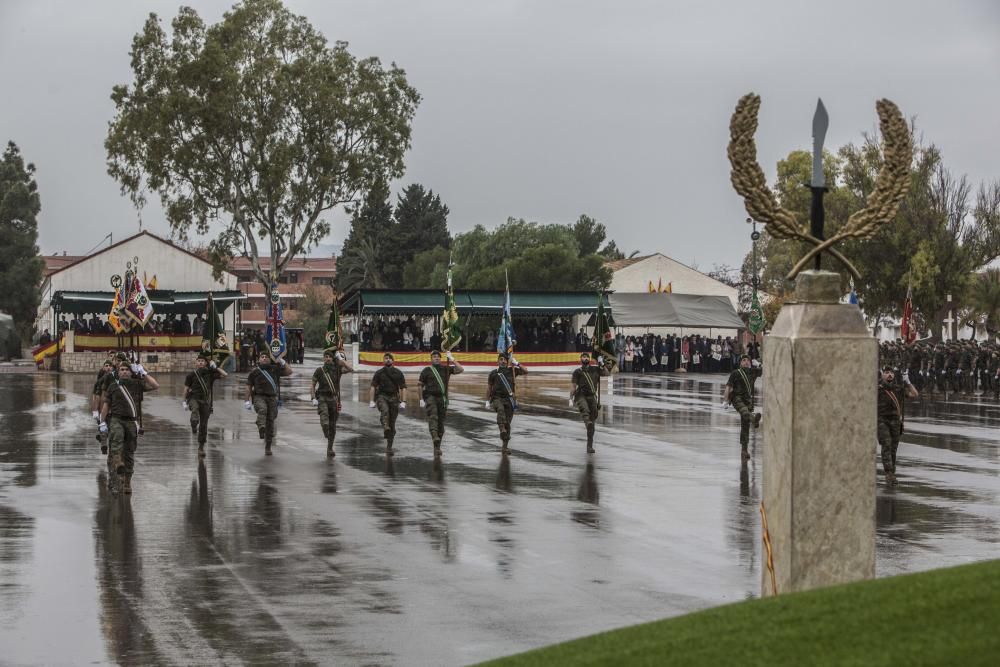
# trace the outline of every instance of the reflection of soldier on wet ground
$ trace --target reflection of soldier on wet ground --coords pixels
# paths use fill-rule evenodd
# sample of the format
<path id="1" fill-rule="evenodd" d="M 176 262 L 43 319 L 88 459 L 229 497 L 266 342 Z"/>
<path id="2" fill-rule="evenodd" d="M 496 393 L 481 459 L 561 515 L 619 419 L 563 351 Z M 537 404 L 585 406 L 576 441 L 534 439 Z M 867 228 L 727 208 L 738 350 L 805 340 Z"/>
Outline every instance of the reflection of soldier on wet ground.
<path id="1" fill-rule="evenodd" d="M 380 420 L 386 444 L 386 451 L 388 456 L 393 456 L 393 444 L 396 431 L 396 423 L 400 409 L 406 409 L 406 381 L 403 373 L 393 366 L 395 357 L 387 351 L 383 356 L 383 367 L 374 373 L 371 383 L 369 408 L 378 408 L 380 415 Z"/>
<path id="2" fill-rule="evenodd" d="M 441 443 L 444 433 L 448 402 L 448 386 L 450 377 L 464 371 L 462 365 L 454 359 L 450 351 L 446 352 L 447 364 L 441 364 L 442 357 L 440 352 L 435 350 L 431 354 L 431 365 L 423 370 L 419 376 L 418 383 L 421 396 L 421 407 L 425 408 L 430 434 L 432 439 L 435 459 L 441 456 Z"/>
<path id="3" fill-rule="evenodd" d="M 508 359 L 507 354 L 499 354 L 498 359 L 498 368 L 489 374 L 486 401 L 486 408 L 494 411 L 497 416 L 497 422 L 502 442 L 502 453 L 507 453 L 512 419 L 517 406 L 515 400 L 516 391 L 515 381 L 516 377 L 526 374 L 527 370 L 520 365 L 515 359 Z"/>
<path id="4" fill-rule="evenodd" d="M 908 372 L 904 371 L 900 383 L 891 368 L 887 367 L 882 370 L 878 387 L 877 410 L 877 437 L 881 452 L 881 456 L 886 479 L 892 485 L 896 485 L 896 458 L 900 437 L 903 431 L 904 417 L 904 398 L 918 398 L 918 393 L 909 379 Z"/>
<path id="5" fill-rule="evenodd" d="M 732 405 L 740 415 L 741 423 L 740 437 L 741 453 L 741 461 L 747 461 L 751 458 L 748 449 L 751 420 L 755 428 L 759 426 L 762 414 L 753 412 L 756 379 L 761 376 L 761 364 L 756 360 L 751 360 L 748 355 L 742 355 L 739 362 L 740 366 L 730 374 L 725 387 L 723 403 Z"/>
<path id="6" fill-rule="evenodd" d="M 587 453 L 595 453 L 594 445 L 595 425 L 600 409 L 600 377 L 609 375 L 610 371 L 604 366 L 603 356 L 596 366 L 591 364 L 591 358 L 589 352 L 585 352 L 580 355 L 580 368 L 575 369 L 572 375 L 572 388 L 569 401 L 570 407 L 575 407 L 580 413 L 586 428 L 587 442 Z"/>
<path id="7" fill-rule="evenodd" d="M 227 376 L 226 372 L 217 367 L 209 352 L 202 352 L 196 360 L 196 369 L 186 376 L 183 405 L 185 410 L 190 410 L 191 414 L 190 422 L 193 435 L 197 435 L 199 444 L 198 451 L 199 458 L 203 458 L 205 454 L 204 448 L 207 438 L 207 431 L 208 421 L 213 410 L 214 382 Z"/>
<path id="8" fill-rule="evenodd" d="M 132 494 L 131 481 L 133 477 L 138 433 L 137 421 L 141 414 L 140 400 L 144 390 L 155 390 L 159 386 L 155 379 L 147 373 L 141 364 L 130 364 L 126 361 L 120 361 L 118 365 L 118 373 L 104 394 L 100 415 L 99 433 L 107 434 L 109 446 L 109 486 L 116 495 L 120 490 L 127 494 Z"/>
<path id="9" fill-rule="evenodd" d="M 581 476 L 577 491 L 577 500 L 592 504 L 599 504 L 599 490 L 597 482 L 595 466 L 593 461 L 588 461 Z"/>
<path id="10" fill-rule="evenodd" d="M 273 443 L 276 433 L 276 421 L 278 410 L 278 399 L 281 376 L 291 376 L 292 370 L 282 357 L 273 360 L 266 348 L 258 355 L 258 365 L 247 375 L 247 399 L 245 405 L 247 410 L 254 410 L 257 415 L 256 421 L 260 438 L 265 440 L 265 455 L 271 456 Z"/>
<path id="11" fill-rule="evenodd" d="M 323 365 L 315 370 L 311 382 L 310 392 L 313 406 L 317 407 L 323 432 L 327 442 L 327 456 L 331 458 L 335 456 L 333 445 L 341 404 L 339 387 L 342 374 L 352 373 L 353 369 L 346 360 L 346 356 L 341 351 L 325 350 L 323 357 L 324 361 Z"/>

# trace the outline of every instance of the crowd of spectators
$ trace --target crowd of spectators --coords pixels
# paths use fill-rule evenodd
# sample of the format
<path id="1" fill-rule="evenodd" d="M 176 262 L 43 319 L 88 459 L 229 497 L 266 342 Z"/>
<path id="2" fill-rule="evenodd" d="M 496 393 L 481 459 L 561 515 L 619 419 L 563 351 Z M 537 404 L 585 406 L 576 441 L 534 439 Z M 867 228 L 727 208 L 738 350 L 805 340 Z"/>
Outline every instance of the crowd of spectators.
<path id="1" fill-rule="evenodd" d="M 714 338 L 698 335 L 656 335 L 624 336 L 620 334 L 615 338 L 620 371 L 628 373 L 653 373 L 678 371 L 712 373 L 729 372 L 738 367 L 739 357 L 746 352 L 752 359 L 760 359 L 760 343 L 752 342 L 745 347 L 738 339 L 719 336 Z"/>
<path id="2" fill-rule="evenodd" d="M 238 370 L 242 372 L 248 371 L 257 365 L 259 352 L 268 350 L 263 331 L 254 329 L 245 329 L 236 336 L 234 343 L 234 352 L 238 362 Z M 285 358 L 289 363 L 298 364 L 304 363 L 304 355 L 305 349 L 303 333 L 298 329 L 286 330 L 286 351 Z"/>
<path id="3" fill-rule="evenodd" d="M 196 315 L 192 320 L 188 314 L 177 315 L 172 313 L 164 316 L 160 315 L 155 316 L 149 320 L 142 330 L 142 334 L 160 334 L 201 335 L 204 321 L 201 314 Z M 96 313 L 91 313 L 89 317 L 85 314 L 76 315 L 69 319 L 63 314 L 58 323 L 58 334 L 70 330 L 78 334 L 114 334 L 115 332 L 107 317 Z"/>
<path id="4" fill-rule="evenodd" d="M 440 349 L 441 335 L 436 331 L 429 336 L 424 337 L 424 326 L 412 317 L 405 319 L 369 320 L 362 323 L 357 339 L 362 351 L 427 351 Z M 526 319 L 520 318 L 513 323 L 518 350 L 529 352 L 568 352 L 590 349 L 590 337 L 584 328 L 574 333 L 567 320 L 557 318 L 551 319 L 542 318 Z M 495 351 L 498 326 L 481 328 L 472 327 L 466 334 L 466 339 L 461 346 L 464 351 Z"/>

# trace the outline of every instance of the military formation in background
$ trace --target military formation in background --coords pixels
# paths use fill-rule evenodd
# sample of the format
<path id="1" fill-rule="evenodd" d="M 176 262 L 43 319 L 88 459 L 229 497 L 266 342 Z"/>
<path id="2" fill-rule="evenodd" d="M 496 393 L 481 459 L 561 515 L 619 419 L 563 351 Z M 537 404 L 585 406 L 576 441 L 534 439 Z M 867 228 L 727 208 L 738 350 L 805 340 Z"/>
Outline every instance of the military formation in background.
<path id="1" fill-rule="evenodd" d="M 994 400 L 1000 400 L 1000 347 L 997 343 L 966 340 L 933 343 L 920 341 L 908 346 L 901 341 L 880 344 L 880 367 L 891 367 L 900 378 L 903 371 L 907 371 L 910 380 L 918 392 L 933 398 L 953 394 L 993 396 Z"/>

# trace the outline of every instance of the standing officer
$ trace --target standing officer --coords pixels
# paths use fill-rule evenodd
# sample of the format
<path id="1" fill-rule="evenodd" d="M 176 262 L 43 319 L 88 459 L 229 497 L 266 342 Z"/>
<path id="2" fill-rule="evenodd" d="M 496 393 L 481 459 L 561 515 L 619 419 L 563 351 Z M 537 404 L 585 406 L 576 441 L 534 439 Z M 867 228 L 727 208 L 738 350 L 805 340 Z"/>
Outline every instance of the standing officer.
<path id="1" fill-rule="evenodd" d="M 421 396 L 420 406 L 425 408 L 429 429 L 433 444 L 435 458 L 439 458 L 441 454 L 441 441 L 443 437 L 448 400 L 448 384 L 451 376 L 463 372 L 464 368 L 453 357 L 450 351 L 446 352 L 447 364 L 441 365 L 442 356 L 440 351 L 434 350 L 431 354 L 431 365 L 422 371 L 418 380 L 418 385 Z"/>
<path id="2" fill-rule="evenodd" d="M 392 457 L 394 437 L 396 433 L 395 426 L 399 411 L 406 408 L 406 381 L 404 375 L 399 369 L 394 367 L 394 358 L 391 352 L 385 352 L 383 359 L 384 366 L 373 375 L 371 383 L 369 408 L 378 408 L 380 415 L 380 419 L 386 444 L 387 455 Z"/>
<path id="3" fill-rule="evenodd" d="M 185 410 L 191 410 L 190 422 L 192 433 L 198 435 L 198 458 L 206 457 L 204 448 L 207 438 L 207 428 L 209 417 L 213 410 L 214 382 L 227 376 L 226 372 L 218 368 L 216 364 L 211 358 L 211 352 L 201 352 L 196 359 L 194 370 L 188 374 L 185 380 L 184 400 L 182 404 Z"/>
<path id="4" fill-rule="evenodd" d="M 593 444 L 596 420 L 599 414 L 600 406 L 600 378 L 611 374 L 605 366 L 602 358 L 596 366 L 591 365 L 590 352 L 583 352 L 580 356 L 581 367 L 573 371 L 572 378 L 572 386 L 569 403 L 571 407 L 575 407 L 580 413 L 586 427 L 587 441 L 587 453 L 595 453 Z"/>
<path id="5" fill-rule="evenodd" d="M 498 425 L 502 444 L 502 453 L 507 454 L 510 437 L 510 430 L 513 414 L 516 408 L 515 395 L 515 378 L 528 372 L 513 357 L 509 360 L 507 354 L 501 353 L 498 357 L 498 368 L 492 371 L 488 377 L 488 387 L 486 405 L 486 409 L 491 409 L 496 412 Z"/>
<path id="6" fill-rule="evenodd" d="M 323 365 L 315 370 L 312 377 L 310 392 L 313 406 L 318 408 L 321 426 L 327 442 L 327 455 L 331 458 L 335 456 L 333 445 L 340 408 L 340 378 L 343 373 L 352 373 L 353 369 L 346 360 L 346 356 L 341 352 L 330 349 L 324 351 L 323 357 L 324 361 Z"/>
<path id="7" fill-rule="evenodd" d="M 159 386 L 155 379 L 147 373 L 141 364 L 130 364 L 126 361 L 120 361 L 118 367 L 118 374 L 103 396 L 100 417 L 99 432 L 109 436 L 110 454 L 110 467 L 117 477 L 108 483 L 113 493 L 118 494 L 118 479 L 122 482 L 121 490 L 126 494 L 132 494 L 131 480 L 134 472 L 134 455 L 137 445 L 137 428 L 136 421 L 139 416 L 139 401 L 143 390 L 156 390 Z M 110 424 L 106 423 L 110 416 Z"/>
<path id="8" fill-rule="evenodd" d="M 258 357 L 258 364 L 247 376 L 247 398 L 245 405 L 247 410 L 255 410 L 257 415 L 256 421 L 261 439 L 265 439 L 265 455 L 272 456 L 272 446 L 275 435 L 275 423 L 278 407 L 277 403 L 281 376 L 291 376 L 292 371 L 283 358 L 272 359 L 267 348 L 263 348 Z"/>
<path id="9" fill-rule="evenodd" d="M 741 419 L 740 441 L 741 449 L 741 463 L 750 460 L 748 449 L 750 424 L 752 419 L 755 428 L 759 426 L 761 419 L 761 412 L 753 413 L 755 386 L 755 381 L 762 374 L 760 362 L 753 360 L 747 355 L 741 355 L 739 367 L 731 373 L 726 383 L 723 404 L 729 403 L 737 410 Z"/>
<path id="10" fill-rule="evenodd" d="M 902 375 L 902 384 L 896 382 L 895 374 L 891 367 L 883 367 L 878 387 L 877 410 L 877 437 L 880 447 L 883 466 L 887 481 L 892 485 L 896 485 L 896 455 L 900 437 L 903 431 L 904 412 L 903 407 L 903 397 L 918 398 L 918 393 L 911 383 L 906 370 Z"/>

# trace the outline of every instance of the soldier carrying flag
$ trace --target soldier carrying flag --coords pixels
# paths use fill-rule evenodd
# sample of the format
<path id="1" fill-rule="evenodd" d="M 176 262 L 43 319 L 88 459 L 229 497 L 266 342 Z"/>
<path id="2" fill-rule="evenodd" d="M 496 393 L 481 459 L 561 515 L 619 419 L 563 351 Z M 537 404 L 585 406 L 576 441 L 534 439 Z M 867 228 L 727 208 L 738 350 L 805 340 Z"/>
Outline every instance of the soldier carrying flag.
<path id="1" fill-rule="evenodd" d="M 323 355 L 323 365 L 315 370 L 311 382 L 310 392 L 313 406 L 317 408 L 322 429 L 327 442 L 327 455 L 331 458 L 335 456 L 333 445 L 341 404 L 340 380 L 343 373 L 353 373 L 353 368 L 346 360 L 346 356 L 343 351 L 343 339 L 336 292 L 334 291 L 327 331 L 325 338 L 326 345 Z"/>
<path id="2" fill-rule="evenodd" d="M 497 341 L 498 367 L 489 374 L 485 408 L 496 412 L 502 447 L 501 454 L 507 455 L 512 417 L 517 408 L 515 380 L 517 376 L 527 374 L 527 370 L 521 366 L 513 356 L 516 341 L 512 323 L 510 294 L 508 281 L 505 293 L 504 308 Z"/>
<path id="3" fill-rule="evenodd" d="M 206 316 L 202 336 L 202 350 L 195 362 L 195 368 L 185 379 L 184 399 L 182 403 L 183 408 L 191 412 L 190 422 L 192 431 L 198 438 L 198 454 L 201 459 L 205 456 L 204 448 L 207 438 L 207 428 L 209 417 L 213 411 L 215 381 L 226 377 L 227 373 L 221 368 L 230 355 L 227 339 L 221 319 L 216 311 L 212 294 L 209 293 L 206 305 Z"/>

